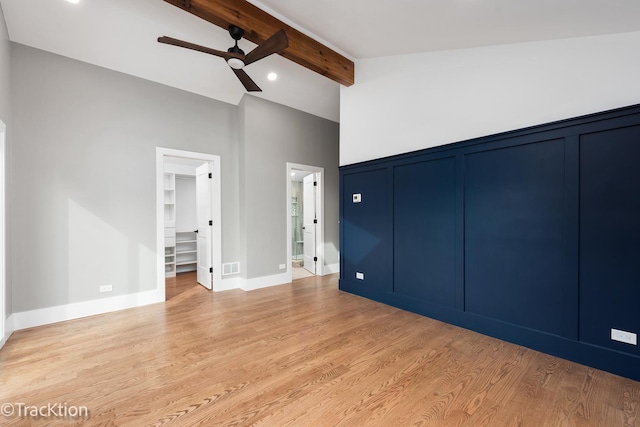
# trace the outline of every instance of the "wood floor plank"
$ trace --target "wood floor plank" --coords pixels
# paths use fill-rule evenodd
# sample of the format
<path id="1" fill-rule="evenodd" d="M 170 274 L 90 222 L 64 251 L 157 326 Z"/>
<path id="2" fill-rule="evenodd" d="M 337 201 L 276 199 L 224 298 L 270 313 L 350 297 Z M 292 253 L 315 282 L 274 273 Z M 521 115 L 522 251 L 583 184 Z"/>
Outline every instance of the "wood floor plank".
<path id="1" fill-rule="evenodd" d="M 358 426 L 565 426 L 640 427 L 640 383 L 338 291 L 336 276 L 305 278 L 286 285 L 246 292 L 235 290 L 215 294 L 196 284 L 192 273 L 167 280 L 167 299 L 164 303 L 15 332 L 0 353 L 0 403 L 22 402 L 36 406 L 59 402 L 88 406 L 91 415 L 85 419 L 0 417 L 0 425 L 17 426 L 81 425 L 86 426 Z"/>

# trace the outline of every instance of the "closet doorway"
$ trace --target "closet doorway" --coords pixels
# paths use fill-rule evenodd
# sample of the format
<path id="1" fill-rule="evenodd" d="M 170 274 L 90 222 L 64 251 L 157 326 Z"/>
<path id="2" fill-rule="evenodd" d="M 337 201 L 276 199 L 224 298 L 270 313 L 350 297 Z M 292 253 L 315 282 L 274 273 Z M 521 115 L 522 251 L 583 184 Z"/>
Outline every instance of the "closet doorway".
<path id="1" fill-rule="evenodd" d="M 219 156 L 176 150 L 157 148 L 157 188 L 158 194 L 157 217 L 159 267 L 158 272 L 158 292 L 162 294 L 162 299 L 166 298 L 166 281 L 179 276 L 191 278 L 193 284 L 198 283 L 206 288 L 215 290 L 216 284 L 220 285 L 221 249 L 220 168 Z"/>
<path id="2" fill-rule="evenodd" d="M 287 225 L 288 271 L 291 276 L 291 281 L 315 275 L 322 275 L 324 239 L 323 204 L 324 198 L 323 186 L 324 169 L 320 167 L 290 163 L 287 163 Z"/>

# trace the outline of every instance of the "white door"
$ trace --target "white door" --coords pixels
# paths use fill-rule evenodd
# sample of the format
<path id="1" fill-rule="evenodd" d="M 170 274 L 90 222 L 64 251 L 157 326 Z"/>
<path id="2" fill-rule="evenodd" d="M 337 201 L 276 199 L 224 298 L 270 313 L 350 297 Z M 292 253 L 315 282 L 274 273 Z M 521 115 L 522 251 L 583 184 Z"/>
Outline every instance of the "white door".
<path id="1" fill-rule="evenodd" d="M 211 201 L 212 201 L 212 165 L 208 162 L 196 168 L 196 217 L 198 230 L 197 235 L 197 282 L 208 289 L 212 289 L 213 275 L 213 231 Z"/>
<path id="2" fill-rule="evenodd" d="M 304 268 L 313 274 L 316 274 L 316 221 L 315 190 L 316 174 L 313 173 L 303 178 L 303 238 Z"/>

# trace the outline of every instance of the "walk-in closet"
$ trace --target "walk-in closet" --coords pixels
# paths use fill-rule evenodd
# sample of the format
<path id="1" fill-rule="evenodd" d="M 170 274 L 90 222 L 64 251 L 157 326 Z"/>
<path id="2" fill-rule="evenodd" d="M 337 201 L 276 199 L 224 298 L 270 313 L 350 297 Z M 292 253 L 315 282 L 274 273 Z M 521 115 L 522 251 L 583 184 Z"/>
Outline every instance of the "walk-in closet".
<path id="1" fill-rule="evenodd" d="M 203 162 L 176 158 L 169 158 L 165 166 L 164 173 L 165 232 L 165 277 L 173 277 L 178 273 L 195 271 L 197 266 L 197 233 L 195 168 Z"/>

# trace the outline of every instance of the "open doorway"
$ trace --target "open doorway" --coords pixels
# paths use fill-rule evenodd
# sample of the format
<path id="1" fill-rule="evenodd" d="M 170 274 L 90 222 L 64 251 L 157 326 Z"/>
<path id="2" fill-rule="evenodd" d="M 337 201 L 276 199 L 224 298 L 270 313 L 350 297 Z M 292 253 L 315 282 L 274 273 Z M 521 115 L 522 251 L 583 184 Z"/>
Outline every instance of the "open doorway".
<path id="1" fill-rule="evenodd" d="M 162 148 L 157 148 L 156 160 L 157 176 L 157 227 L 158 279 L 157 291 L 161 299 L 166 300 L 169 280 L 178 274 L 206 288 L 215 290 L 221 284 L 221 225 L 220 160 L 219 156 Z"/>
<path id="2" fill-rule="evenodd" d="M 299 164 L 287 163 L 287 224 L 288 272 L 291 276 L 291 281 L 315 275 L 322 275 L 324 238 L 323 207 L 323 189 L 324 169 L 320 167 Z"/>

